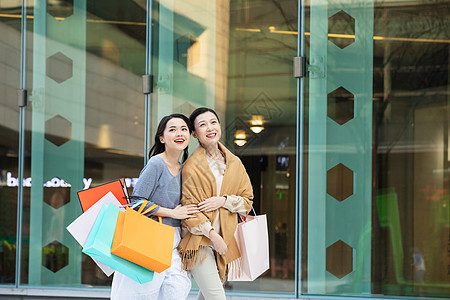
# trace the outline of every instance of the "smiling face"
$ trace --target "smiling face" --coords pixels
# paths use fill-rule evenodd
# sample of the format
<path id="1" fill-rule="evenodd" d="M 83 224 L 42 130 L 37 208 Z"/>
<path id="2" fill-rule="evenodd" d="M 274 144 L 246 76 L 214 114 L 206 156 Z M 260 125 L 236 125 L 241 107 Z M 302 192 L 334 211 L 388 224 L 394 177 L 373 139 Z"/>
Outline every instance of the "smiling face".
<path id="1" fill-rule="evenodd" d="M 190 133 L 187 125 L 183 119 L 177 118 L 172 118 L 167 122 L 166 127 L 163 134 L 160 138 L 160 140 L 165 146 L 166 151 L 175 150 L 182 151 L 188 146 L 190 139 Z"/>
<path id="2" fill-rule="evenodd" d="M 197 116 L 194 121 L 194 126 L 195 130 L 193 133 L 194 138 L 197 138 L 203 147 L 207 147 L 212 145 L 217 144 L 221 137 L 221 129 L 220 124 L 217 118 L 214 113 L 208 111 L 204 113 Z"/>

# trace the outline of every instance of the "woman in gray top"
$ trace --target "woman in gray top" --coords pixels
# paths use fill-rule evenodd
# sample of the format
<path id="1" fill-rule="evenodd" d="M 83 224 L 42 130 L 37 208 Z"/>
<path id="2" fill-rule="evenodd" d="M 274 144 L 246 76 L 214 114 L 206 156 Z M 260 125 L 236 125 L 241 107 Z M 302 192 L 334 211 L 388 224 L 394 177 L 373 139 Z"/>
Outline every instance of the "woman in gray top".
<path id="1" fill-rule="evenodd" d="M 191 127 L 188 118 L 181 114 L 173 114 L 163 118 L 160 122 L 155 137 L 155 143 L 149 154 L 150 159 L 140 174 L 132 195 L 132 203 L 146 199 L 149 207 L 154 204 L 159 205 L 148 213 L 148 217 L 161 216 L 163 223 L 175 227 L 175 231 L 171 267 L 160 273 L 154 273 L 153 280 L 147 283 L 140 284 L 116 271 L 112 282 L 111 299 L 140 299 L 186 299 L 191 287 L 190 276 L 182 270 L 180 257 L 177 248 L 180 238 L 181 219 L 194 217 L 199 212 L 196 205 L 180 206 L 181 190 L 181 172 L 182 166 L 178 160 L 183 152 L 183 163 L 187 158 L 188 154 L 187 149 L 190 139 Z"/>

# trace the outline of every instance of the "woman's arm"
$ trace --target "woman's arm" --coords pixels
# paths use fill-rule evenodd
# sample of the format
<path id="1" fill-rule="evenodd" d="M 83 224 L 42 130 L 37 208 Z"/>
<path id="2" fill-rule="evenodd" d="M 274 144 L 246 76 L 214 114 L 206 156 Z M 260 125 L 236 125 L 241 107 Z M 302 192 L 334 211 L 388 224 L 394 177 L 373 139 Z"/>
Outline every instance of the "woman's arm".
<path id="1" fill-rule="evenodd" d="M 225 208 L 231 212 L 240 214 L 242 216 L 246 216 L 248 212 L 247 209 L 247 205 L 245 204 L 250 204 L 250 207 L 252 202 L 252 201 L 244 197 L 235 195 L 226 195 L 226 200 L 223 206 Z"/>
<path id="2" fill-rule="evenodd" d="M 209 238 L 209 233 L 212 228 L 213 230 L 213 228 L 210 221 L 206 221 L 194 227 L 187 227 L 188 231 L 192 234 L 197 235 L 203 235 Z"/>
<path id="3" fill-rule="evenodd" d="M 247 213 L 246 204 L 249 200 L 244 197 L 240 196 L 232 195 L 228 195 L 224 196 L 216 197 L 211 197 L 199 203 L 198 207 L 201 212 L 208 212 L 213 211 L 221 207 L 225 208 L 233 213 L 238 213 L 242 216 L 245 216 Z"/>
<path id="4" fill-rule="evenodd" d="M 163 207 L 159 207 L 159 209 L 154 213 L 153 214 L 154 216 L 169 217 L 175 219 L 181 219 L 179 220 L 190 218 L 195 218 L 197 214 L 199 211 L 196 204 L 189 204 L 189 205 L 183 206 L 179 205 L 173 209 Z"/>
<path id="5" fill-rule="evenodd" d="M 217 253 L 221 254 L 219 255 L 224 255 L 227 251 L 227 246 L 223 238 L 213 229 L 212 229 L 209 234 L 209 237 Z"/>
<path id="6" fill-rule="evenodd" d="M 225 204 L 226 200 L 226 197 L 222 196 L 214 196 L 216 197 L 211 197 L 206 199 L 198 204 L 198 207 L 201 212 L 208 212 L 213 211 L 221 207 Z"/>
<path id="7" fill-rule="evenodd" d="M 253 189 L 248 175 L 243 164 L 239 161 L 243 172 L 240 181 L 238 189 L 236 190 L 236 194 L 213 197 L 208 198 L 198 204 L 199 210 L 202 212 L 209 212 L 213 211 L 222 207 L 228 210 L 233 213 L 238 213 L 242 216 L 246 216 L 250 210 L 253 202 L 251 199 L 253 199 Z"/>

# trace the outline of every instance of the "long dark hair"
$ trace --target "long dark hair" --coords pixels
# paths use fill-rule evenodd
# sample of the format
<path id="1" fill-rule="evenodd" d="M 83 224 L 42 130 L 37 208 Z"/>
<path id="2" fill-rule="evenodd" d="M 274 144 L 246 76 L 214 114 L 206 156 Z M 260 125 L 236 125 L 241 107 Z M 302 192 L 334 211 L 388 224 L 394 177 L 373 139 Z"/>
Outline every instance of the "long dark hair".
<path id="1" fill-rule="evenodd" d="M 206 112 L 210 112 L 214 114 L 217 118 L 217 119 L 220 124 L 220 120 L 217 114 L 213 109 L 205 107 L 199 107 L 192 112 L 189 118 L 192 127 L 195 132 L 195 124 L 194 122 L 197 117 L 202 114 Z"/>
<path id="2" fill-rule="evenodd" d="M 185 116 L 185 115 L 176 113 L 163 117 L 159 123 L 156 134 L 155 135 L 155 142 L 152 148 L 150 149 L 149 154 L 149 158 L 156 155 L 164 152 L 165 150 L 165 145 L 161 142 L 160 137 L 163 136 L 165 130 L 167 125 L 168 121 L 174 118 L 178 118 L 183 120 L 186 124 L 190 133 L 192 132 L 192 128 L 190 120 Z M 188 157 L 188 147 L 186 147 L 183 152 L 182 162 L 184 162 Z"/>

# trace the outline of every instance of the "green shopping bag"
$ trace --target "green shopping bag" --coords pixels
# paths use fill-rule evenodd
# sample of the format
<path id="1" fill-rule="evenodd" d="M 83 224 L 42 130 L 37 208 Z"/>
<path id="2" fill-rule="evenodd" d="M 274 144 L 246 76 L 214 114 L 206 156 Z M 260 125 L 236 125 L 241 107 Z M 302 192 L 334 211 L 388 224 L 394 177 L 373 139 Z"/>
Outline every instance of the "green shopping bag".
<path id="1" fill-rule="evenodd" d="M 87 240 L 82 251 L 84 253 L 108 266 L 141 284 L 152 280 L 154 272 L 110 253 L 112 244 L 117 220 L 119 212 L 119 208 L 113 204 L 109 203 L 103 205 L 92 228 Z"/>

